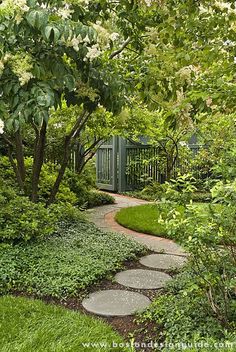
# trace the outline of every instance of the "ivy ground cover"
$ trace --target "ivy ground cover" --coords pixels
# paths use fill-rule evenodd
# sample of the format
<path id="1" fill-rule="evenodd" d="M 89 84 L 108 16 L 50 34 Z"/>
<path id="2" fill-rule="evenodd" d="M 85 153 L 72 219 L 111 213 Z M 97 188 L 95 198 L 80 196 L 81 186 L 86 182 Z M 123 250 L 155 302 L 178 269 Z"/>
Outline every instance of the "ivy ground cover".
<path id="1" fill-rule="evenodd" d="M 64 224 L 56 234 L 47 239 L 35 241 L 26 244 L 6 245 L 1 245 L 0 276 L 1 293 L 5 293 L 13 291 L 20 291 L 41 296 L 50 296 L 60 298 L 65 298 L 69 296 L 77 296 L 81 290 L 85 289 L 90 285 L 121 267 L 123 262 L 128 259 L 134 259 L 137 254 L 145 251 L 144 247 L 118 234 L 106 233 L 99 230 L 93 225 L 87 222 L 80 222 L 68 228 L 68 224 Z"/>

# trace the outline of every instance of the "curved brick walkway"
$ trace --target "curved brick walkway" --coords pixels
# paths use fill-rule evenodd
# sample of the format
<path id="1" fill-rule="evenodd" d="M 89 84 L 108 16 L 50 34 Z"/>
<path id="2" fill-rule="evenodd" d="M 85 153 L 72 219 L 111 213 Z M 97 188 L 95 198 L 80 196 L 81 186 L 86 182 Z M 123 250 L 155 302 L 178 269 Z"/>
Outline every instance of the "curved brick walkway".
<path id="1" fill-rule="evenodd" d="M 129 288 L 145 290 L 150 289 L 158 289 L 164 287 L 167 282 L 171 280 L 171 276 L 161 271 L 153 270 L 157 268 L 163 269 L 163 262 L 165 267 L 169 268 L 180 261 L 183 265 L 186 259 L 182 257 L 185 253 L 177 244 L 170 240 L 133 231 L 125 228 L 116 223 L 114 218 L 117 211 L 122 208 L 148 203 L 148 202 L 121 195 L 114 195 L 116 202 L 115 204 L 95 208 L 88 211 L 89 218 L 93 222 L 100 228 L 109 231 L 120 232 L 127 236 L 131 237 L 136 241 L 140 242 L 157 253 L 161 253 L 165 252 L 167 254 L 153 254 L 140 259 L 148 261 L 147 266 L 144 262 L 143 264 L 146 269 L 135 269 L 123 271 L 115 275 L 115 281 L 124 286 L 124 290 L 111 290 L 111 289 L 99 291 L 93 293 L 83 300 L 82 304 L 86 310 L 95 314 L 105 316 L 122 316 L 131 315 L 146 308 L 152 303 L 145 294 L 130 291 Z M 150 268 L 153 264 L 153 269 Z"/>
<path id="2" fill-rule="evenodd" d="M 148 204 L 149 202 L 142 200 L 122 195 L 112 194 L 115 199 L 115 204 L 98 207 L 88 210 L 88 216 L 90 220 L 94 223 L 100 228 L 104 230 L 122 233 L 127 236 L 131 237 L 138 242 L 143 244 L 153 251 L 158 253 L 162 253 L 185 256 L 186 254 L 183 249 L 173 241 L 168 239 L 137 232 L 126 228 L 118 224 L 115 220 L 115 214 L 122 208 L 134 206 L 144 204 Z"/>

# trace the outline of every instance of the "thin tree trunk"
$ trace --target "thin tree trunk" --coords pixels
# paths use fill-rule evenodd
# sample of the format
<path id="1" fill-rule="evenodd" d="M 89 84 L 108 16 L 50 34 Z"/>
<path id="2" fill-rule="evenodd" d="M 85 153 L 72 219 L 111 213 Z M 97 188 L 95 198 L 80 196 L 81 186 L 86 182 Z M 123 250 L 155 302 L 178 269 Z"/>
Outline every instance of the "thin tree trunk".
<path id="1" fill-rule="evenodd" d="M 70 153 L 70 144 L 71 140 L 70 136 L 67 136 L 64 143 L 64 153 L 63 158 L 59 172 L 56 180 L 51 191 L 50 196 L 47 202 L 47 207 L 51 205 L 55 201 L 57 193 L 58 193 L 60 185 L 64 176 L 69 159 Z"/>
<path id="2" fill-rule="evenodd" d="M 56 180 L 51 191 L 50 197 L 49 198 L 47 202 L 47 206 L 51 205 L 55 201 L 57 193 L 58 193 L 60 185 L 64 176 L 66 168 L 68 164 L 70 153 L 70 148 L 72 140 L 73 140 L 78 137 L 89 117 L 91 113 L 88 113 L 85 109 L 77 120 L 70 133 L 66 136 L 64 144 L 64 149 L 63 158 L 59 172 Z"/>
<path id="3" fill-rule="evenodd" d="M 20 130 L 18 130 L 15 134 L 16 155 L 17 165 L 18 171 L 20 175 L 20 177 L 24 185 L 26 175 L 24 159 L 24 152 L 22 138 Z"/>
<path id="4" fill-rule="evenodd" d="M 37 139 L 37 145 L 35 145 L 34 162 L 33 166 L 32 179 L 32 190 L 31 199 L 33 202 L 37 202 L 38 198 L 38 192 L 40 175 L 44 159 L 44 155 L 45 149 L 46 139 L 47 125 L 45 121 L 44 120 Z"/>

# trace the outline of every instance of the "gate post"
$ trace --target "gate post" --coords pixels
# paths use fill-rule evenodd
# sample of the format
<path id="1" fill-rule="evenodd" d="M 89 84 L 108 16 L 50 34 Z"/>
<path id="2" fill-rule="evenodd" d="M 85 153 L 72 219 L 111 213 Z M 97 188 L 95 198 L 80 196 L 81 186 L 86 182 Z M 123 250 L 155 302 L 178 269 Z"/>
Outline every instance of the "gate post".
<path id="1" fill-rule="evenodd" d="M 118 188 L 117 187 L 118 179 L 117 170 L 118 166 L 117 164 L 118 146 L 118 138 L 117 136 L 113 136 L 112 141 L 113 146 L 112 157 L 112 163 L 111 168 L 112 166 L 112 173 L 111 171 L 112 176 L 111 177 L 112 179 L 113 191 L 117 192 Z"/>
<path id="2" fill-rule="evenodd" d="M 118 182 L 118 191 L 121 193 L 126 191 L 126 141 L 124 138 L 120 137 L 119 138 L 119 163 Z"/>

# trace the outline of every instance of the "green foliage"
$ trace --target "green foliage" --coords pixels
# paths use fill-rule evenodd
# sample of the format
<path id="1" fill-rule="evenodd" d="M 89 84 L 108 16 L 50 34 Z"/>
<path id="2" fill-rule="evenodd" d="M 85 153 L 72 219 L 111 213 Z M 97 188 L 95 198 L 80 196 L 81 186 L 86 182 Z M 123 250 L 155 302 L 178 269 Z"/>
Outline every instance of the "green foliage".
<path id="1" fill-rule="evenodd" d="M 168 286 L 166 294 L 156 298 L 152 304 L 141 317 L 141 321 L 152 321 L 156 323 L 159 331 L 161 330 L 159 338 L 162 342 L 164 338 L 165 343 L 172 343 L 175 347 L 175 351 L 182 351 L 181 343 L 188 345 L 203 342 L 207 343 L 213 347 L 205 350 L 216 351 L 214 348 L 214 343 L 222 343 L 231 342 L 231 348 L 235 342 L 236 337 L 235 332 L 235 303 L 232 299 L 230 306 L 230 323 L 228 327 L 223 326 L 213 313 L 196 272 L 190 265 L 186 271 L 178 275 Z M 188 351 L 195 351 L 198 349 L 194 348 Z M 167 347 L 164 351 L 169 351 Z"/>
<path id="2" fill-rule="evenodd" d="M 214 348 L 214 343 L 223 343 L 228 342 L 235 343 L 236 299 L 235 289 L 236 285 L 235 247 L 236 241 L 236 208 L 235 197 L 236 191 L 235 182 L 226 184 L 219 182 L 212 190 L 213 203 L 209 206 L 208 214 L 201 207 L 185 204 L 185 218 L 174 209 L 169 212 L 165 221 L 166 229 L 170 235 L 180 239 L 190 255 L 187 270 L 179 275 L 170 283 L 164 296 L 157 298 L 143 316 L 143 319 L 155 321 L 157 325 L 162 327 L 161 340 L 164 338 L 166 342 L 174 343 L 177 351 L 182 349 L 176 345 L 181 343 L 194 343 L 204 341 Z M 215 203 L 221 203 L 217 207 Z"/>
<path id="3" fill-rule="evenodd" d="M 16 187 L 15 174 L 13 169 L 9 161 L 9 158 L 6 156 L 0 156 L 0 176 L 8 185 L 12 187 Z"/>
<path id="4" fill-rule="evenodd" d="M 188 174 L 178 175 L 175 179 L 171 179 L 168 183 L 167 180 L 163 185 L 158 182 L 153 182 L 146 186 L 140 193 L 140 195 L 148 200 L 165 201 L 171 201 L 176 202 L 180 204 L 184 204 L 189 201 L 193 198 L 194 194 L 197 190 L 196 186 L 196 179 L 189 172 Z M 197 194 L 194 199 L 198 199 Z M 200 195 L 199 200 L 202 199 Z"/>
<path id="5" fill-rule="evenodd" d="M 110 233 L 105 233 L 99 230 L 92 224 L 85 222 L 79 222 L 70 226 L 69 222 L 64 222 L 56 234 L 44 240 L 40 240 L 26 244 L 21 244 L 13 246 L 2 246 L 1 249 L 0 277 L 1 287 L 0 291 L 3 293 L 16 290 L 35 294 L 38 296 L 48 296 L 59 297 L 78 296 L 82 290 L 108 275 L 108 274 L 121 268 L 123 262 L 128 259 L 135 259 L 137 254 L 144 253 L 144 247 L 132 241 L 121 235 Z"/>
<path id="6" fill-rule="evenodd" d="M 50 211 L 43 206 L 43 204 L 32 204 L 28 198 L 23 196 L 19 196 L 13 189 L 8 187 L 5 182 L 0 180 L 0 240 L 10 242 L 22 240 L 27 241 L 34 238 L 43 237 L 52 234 L 55 229 L 55 223 L 56 219 Z"/>
<path id="7" fill-rule="evenodd" d="M 197 189 L 195 186 L 196 181 L 194 177 L 193 178 L 191 174 L 186 174 L 182 175 L 178 175 L 175 179 L 171 179 L 170 182 L 166 182 L 165 185 L 165 194 L 163 194 L 163 198 L 166 200 L 177 202 L 180 204 L 185 204 L 190 202 L 192 195 Z"/>
<path id="8" fill-rule="evenodd" d="M 43 201 L 47 201 L 48 198 L 57 176 L 57 168 L 51 163 L 44 163 L 42 169 L 40 177 L 39 190 L 39 196 L 42 202 Z M 69 181 L 65 178 L 61 184 L 56 198 L 56 202 L 68 203 L 73 204 L 71 205 L 76 204 L 78 200 L 76 195 L 70 188 L 68 182 Z"/>
<path id="9" fill-rule="evenodd" d="M 62 352 L 66 351 L 71 352 L 77 352 L 78 350 L 82 352 L 88 351 L 90 347 L 83 346 L 83 344 L 90 343 L 98 346 L 92 348 L 94 352 L 101 352 L 100 344 L 104 343 L 108 352 L 128 351 L 129 350 L 112 347 L 113 340 L 116 344 L 124 343 L 121 337 L 106 324 L 99 320 L 85 315 L 77 311 L 75 312 L 58 306 L 46 304 L 41 301 L 17 297 L 6 296 L 0 298 L 1 322 L 1 337 L 0 346 L 1 352 L 5 352 L 17 350 L 24 352 L 44 351 L 51 352 Z"/>
<path id="10" fill-rule="evenodd" d="M 92 207 L 104 205 L 108 204 L 112 204 L 116 201 L 115 200 L 111 195 L 104 192 L 96 191 L 90 191 L 88 194 L 88 207 L 92 208 Z"/>

